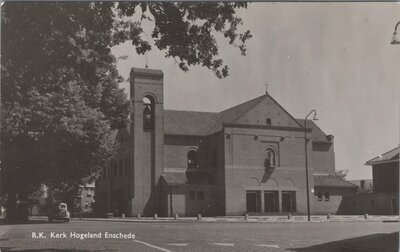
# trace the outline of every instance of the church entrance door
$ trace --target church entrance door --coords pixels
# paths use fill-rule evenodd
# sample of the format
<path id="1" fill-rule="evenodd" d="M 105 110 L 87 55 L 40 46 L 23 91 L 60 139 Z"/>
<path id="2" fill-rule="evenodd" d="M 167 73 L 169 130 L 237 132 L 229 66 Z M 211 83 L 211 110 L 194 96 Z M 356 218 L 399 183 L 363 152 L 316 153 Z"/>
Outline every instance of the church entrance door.
<path id="1" fill-rule="evenodd" d="M 264 205 L 265 212 L 278 212 L 279 210 L 278 203 L 279 205 L 278 198 L 278 191 L 265 191 L 264 194 Z"/>
<path id="2" fill-rule="evenodd" d="M 246 194 L 246 198 L 247 212 L 261 212 L 261 203 L 260 205 L 261 199 L 261 195 L 260 191 L 247 191 Z"/>

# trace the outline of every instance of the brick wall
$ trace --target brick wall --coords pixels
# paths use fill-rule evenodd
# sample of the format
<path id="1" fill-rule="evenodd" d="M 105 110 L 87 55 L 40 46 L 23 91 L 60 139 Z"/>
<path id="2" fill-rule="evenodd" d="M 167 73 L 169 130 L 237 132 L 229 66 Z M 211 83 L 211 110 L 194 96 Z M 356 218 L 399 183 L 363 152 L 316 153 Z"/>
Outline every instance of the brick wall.
<path id="1" fill-rule="evenodd" d="M 354 196 L 344 196 L 342 203 L 339 213 L 342 214 L 360 214 L 381 215 L 398 215 L 398 205 L 399 193 L 362 193 Z"/>
<path id="2" fill-rule="evenodd" d="M 355 189 L 335 188 L 331 188 L 327 187 L 325 188 L 314 188 L 314 193 L 310 195 L 312 195 L 312 199 L 314 203 L 314 206 L 312 210 L 312 214 L 338 214 L 342 213 L 340 209 L 342 206 L 343 196 L 351 196 L 355 194 Z M 318 197 L 319 193 L 321 194 L 321 198 Z M 328 193 L 329 197 L 326 197 Z"/>
<path id="3" fill-rule="evenodd" d="M 163 108 L 163 75 L 161 71 L 157 71 L 144 69 L 133 69 L 130 76 L 131 82 L 131 97 L 134 102 L 134 112 L 131 125 L 131 149 L 130 158 L 131 162 L 130 171 L 130 180 L 131 184 L 130 189 L 130 214 L 133 215 L 141 214 L 151 216 L 157 211 L 157 205 L 158 195 L 156 186 L 158 183 L 163 170 L 164 132 L 163 123 L 164 125 Z M 154 129 L 151 131 L 143 131 L 143 97 L 150 96 L 154 101 L 154 112 L 155 116 L 154 123 Z"/>
<path id="4" fill-rule="evenodd" d="M 311 157 L 313 161 L 314 167 L 314 171 L 317 173 L 321 173 L 334 174 L 335 172 L 335 161 L 334 144 L 329 142 L 325 142 L 327 143 L 313 143 L 312 146 L 312 153 Z"/>
<path id="5" fill-rule="evenodd" d="M 197 216 L 197 214 L 201 214 L 203 216 L 216 216 L 217 214 L 219 201 L 217 200 L 217 196 L 216 192 L 217 190 L 216 186 L 204 185 L 165 185 L 165 183 L 162 187 L 162 194 L 164 198 L 163 203 L 162 201 L 163 209 L 162 214 L 165 216 L 174 216 L 176 213 L 180 216 Z"/>
<path id="6" fill-rule="evenodd" d="M 258 188 L 264 190 L 292 191 L 296 191 L 296 200 L 297 212 L 306 213 L 306 183 L 304 145 L 303 131 L 292 130 L 251 129 L 241 128 L 225 128 L 225 174 L 226 196 L 226 215 L 233 215 L 244 214 L 246 211 L 246 190 L 257 190 L 254 186 L 254 181 L 259 184 Z M 279 149 L 278 160 L 279 165 L 275 168 L 270 177 L 265 177 L 264 156 L 264 148 L 271 145 L 275 146 Z M 309 174 L 313 173 L 313 168 L 312 160 L 309 161 Z M 309 188 L 313 188 L 313 182 L 310 175 Z M 311 148 L 307 149 L 311 152 Z"/>

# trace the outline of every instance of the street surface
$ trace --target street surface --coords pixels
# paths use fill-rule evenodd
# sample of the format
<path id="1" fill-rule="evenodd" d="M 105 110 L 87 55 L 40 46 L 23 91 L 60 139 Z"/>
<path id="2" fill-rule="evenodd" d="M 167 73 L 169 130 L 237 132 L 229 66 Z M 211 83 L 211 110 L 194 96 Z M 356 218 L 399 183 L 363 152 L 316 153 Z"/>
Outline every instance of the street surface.
<path id="1" fill-rule="evenodd" d="M 359 241 L 370 235 L 385 233 L 391 233 L 399 231 L 399 223 L 369 222 L 343 222 L 321 223 L 212 223 L 208 222 L 192 223 L 141 223 L 123 222 L 72 220 L 68 223 L 52 223 L 40 222 L 28 224 L 12 225 L 0 225 L 0 245 L 1 251 L 65 251 L 69 252 L 76 251 L 206 251 L 324 251 L 340 251 L 340 247 L 349 239 Z M 82 239 L 69 237 L 73 231 L 76 237 L 94 236 L 101 233 L 101 238 L 90 238 Z M 105 233 L 114 234 L 115 238 L 105 238 Z M 127 236 L 134 234 L 137 238 L 120 238 L 124 235 Z M 40 234 L 47 237 L 40 239 Z"/>

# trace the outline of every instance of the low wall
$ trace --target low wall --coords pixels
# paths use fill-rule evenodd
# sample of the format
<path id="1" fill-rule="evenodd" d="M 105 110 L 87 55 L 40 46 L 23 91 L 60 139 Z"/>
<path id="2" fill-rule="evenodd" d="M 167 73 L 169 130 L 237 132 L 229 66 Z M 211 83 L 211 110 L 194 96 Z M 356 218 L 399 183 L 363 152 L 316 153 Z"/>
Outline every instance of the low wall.
<path id="1" fill-rule="evenodd" d="M 357 215 L 361 214 L 382 215 L 399 215 L 398 207 L 399 201 L 398 203 L 399 193 L 363 193 L 352 196 L 344 196 L 341 204 L 338 211 L 338 214 Z"/>

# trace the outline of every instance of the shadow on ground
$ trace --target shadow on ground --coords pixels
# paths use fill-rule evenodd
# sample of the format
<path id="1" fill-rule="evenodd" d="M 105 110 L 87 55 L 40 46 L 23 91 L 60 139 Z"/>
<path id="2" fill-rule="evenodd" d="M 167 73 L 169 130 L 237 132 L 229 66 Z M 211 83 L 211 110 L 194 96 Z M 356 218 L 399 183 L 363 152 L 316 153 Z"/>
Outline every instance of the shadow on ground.
<path id="1" fill-rule="evenodd" d="M 112 251 L 118 251 L 116 250 L 108 250 L 110 249 L 104 250 L 84 250 L 66 249 L 52 249 L 54 248 L 38 249 L 20 250 L 10 247 L 1 247 L 1 252 L 12 252 L 16 251 L 21 252 L 59 252 L 93 252 Z"/>
<path id="2" fill-rule="evenodd" d="M 384 234 L 382 233 L 348 239 L 341 240 L 312 246 L 308 247 L 298 248 L 292 248 L 288 251 L 305 252 L 363 252 L 361 251 L 370 252 L 374 251 L 379 252 L 398 252 L 399 246 L 399 232 L 394 232 L 396 233 Z"/>

